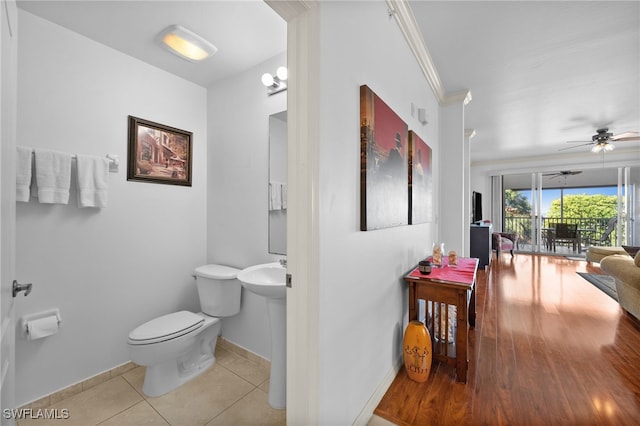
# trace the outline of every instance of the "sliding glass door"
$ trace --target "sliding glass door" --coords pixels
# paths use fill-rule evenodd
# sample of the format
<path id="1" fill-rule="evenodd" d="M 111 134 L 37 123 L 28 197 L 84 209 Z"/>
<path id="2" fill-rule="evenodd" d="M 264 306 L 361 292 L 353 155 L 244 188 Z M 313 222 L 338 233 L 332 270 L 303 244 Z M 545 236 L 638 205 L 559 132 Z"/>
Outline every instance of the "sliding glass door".
<path id="1" fill-rule="evenodd" d="M 640 180 L 640 171 L 633 168 L 570 170 L 502 175 L 502 203 L 503 231 L 517 233 L 519 237 L 518 251 L 537 252 L 582 256 L 589 245 L 632 245 L 637 233 L 635 227 L 635 211 L 640 211 L 634 204 L 636 189 Z"/>

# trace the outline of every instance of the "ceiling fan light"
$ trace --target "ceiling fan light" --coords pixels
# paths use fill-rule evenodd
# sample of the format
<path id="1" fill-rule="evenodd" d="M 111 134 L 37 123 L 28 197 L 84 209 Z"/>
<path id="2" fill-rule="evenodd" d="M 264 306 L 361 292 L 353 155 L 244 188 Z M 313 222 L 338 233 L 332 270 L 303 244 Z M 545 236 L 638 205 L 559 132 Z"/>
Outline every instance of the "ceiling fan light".
<path id="1" fill-rule="evenodd" d="M 615 147 L 615 146 L 609 143 L 606 144 L 605 143 L 603 148 L 605 152 L 609 152 L 613 150 Z"/>
<path id="2" fill-rule="evenodd" d="M 173 25 L 168 27 L 160 33 L 158 37 L 164 47 L 172 53 L 176 54 L 182 58 L 192 62 L 197 62 L 207 58 L 217 52 L 217 48 L 202 37 L 179 25 Z"/>

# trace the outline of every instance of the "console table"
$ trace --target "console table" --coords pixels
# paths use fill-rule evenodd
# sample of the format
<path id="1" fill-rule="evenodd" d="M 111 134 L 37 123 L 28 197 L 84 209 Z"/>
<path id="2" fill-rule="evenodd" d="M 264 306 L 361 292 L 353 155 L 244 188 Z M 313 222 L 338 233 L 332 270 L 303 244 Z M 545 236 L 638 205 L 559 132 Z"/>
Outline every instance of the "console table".
<path id="1" fill-rule="evenodd" d="M 430 319 L 428 307 L 425 321 L 431 332 L 433 353 L 433 358 L 456 367 L 457 381 L 466 383 L 468 366 L 468 329 L 475 327 L 476 310 L 475 305 L 475 284 L 478 262 L 478 258 L 458 258 L 458 266 L 449 266 L 446 255 L 443 259 L 443 266 L 439 268 L 433 268 L 431 273 L 427 275 L 421 274 L 417 267 L 404 277 L 409 286 L 409 321 L 418 319 L 418 299 L 424 300 L 433 307 L 434 314 L 436 307 L 441 314 L 443 305 L 447 316 L 444 320 L 446 337 L 441 339 L 442 318 L 438 318 L 438 325 L 433 314 Z M 449 350 L 450 332 L 448 315 L 450 305 L 456 307 L 456 322 L 455 339 L 451 339 L 454 346 L 453 350 Z"/>

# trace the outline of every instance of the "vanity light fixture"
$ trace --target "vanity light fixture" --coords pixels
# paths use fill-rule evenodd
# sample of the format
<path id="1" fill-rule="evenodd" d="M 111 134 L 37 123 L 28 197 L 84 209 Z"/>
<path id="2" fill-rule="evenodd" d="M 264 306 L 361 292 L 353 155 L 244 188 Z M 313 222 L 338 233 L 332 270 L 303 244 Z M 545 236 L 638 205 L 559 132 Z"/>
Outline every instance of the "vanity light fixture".
<path id="1" fill-rule="evenodd" d="M 275 77 L 268 73 L 262 74 L 262 81 L 263 85 L 267 87 L 267 94 L 272 95 L 278 93 L 287 89 L 287 85 L 286 82 L 288 78 L 288 71 L 286 67 L 282 66 L 277 69 Z"/>
<path id="2" fill-rule="evenodd" d="M 197 62 L 203 60 L 217 52 L 217 48 L 212 44 L 197 34 L 179 25 L 173 25 L 166 28 L 158 35 L 158 39 L 164 47 L 173 53 L 186 60 L 193 62 Z"/>

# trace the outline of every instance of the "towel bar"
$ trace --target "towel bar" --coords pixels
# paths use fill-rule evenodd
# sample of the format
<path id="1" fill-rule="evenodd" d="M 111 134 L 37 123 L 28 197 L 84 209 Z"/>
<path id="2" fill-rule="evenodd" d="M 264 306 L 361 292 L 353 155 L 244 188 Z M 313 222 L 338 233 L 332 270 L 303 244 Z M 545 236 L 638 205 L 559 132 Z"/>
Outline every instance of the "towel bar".
<path id="1" fill-rule="evenodd" d="M 119 159 L 118 155 L 112 154 L 107 154 L 106 157 L 109 161 L 109 172 L 113 173 L 117 173 L 119 170 Z M 71 160 L 76 159 L 77 161 L 77 155 L 73 154 L 71 154 Z M 32 154 L 35 155 L 35 151 L 32 150 Z"/>

